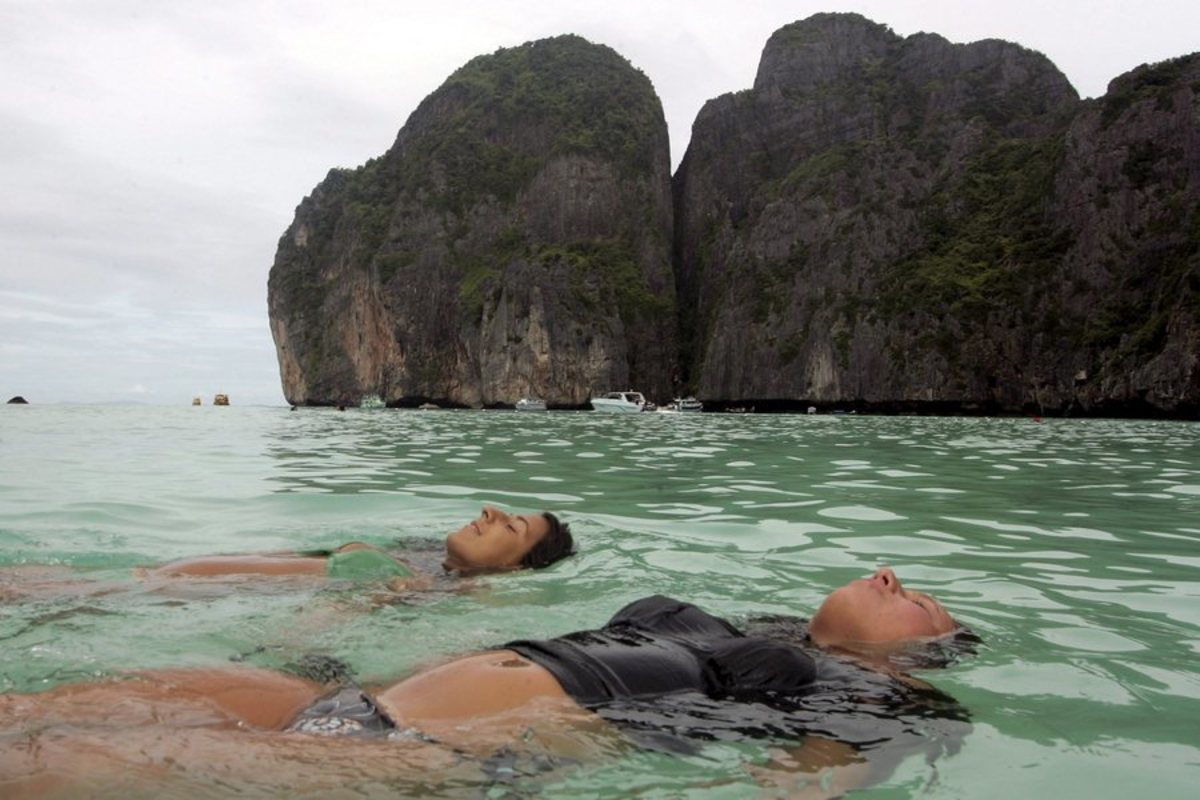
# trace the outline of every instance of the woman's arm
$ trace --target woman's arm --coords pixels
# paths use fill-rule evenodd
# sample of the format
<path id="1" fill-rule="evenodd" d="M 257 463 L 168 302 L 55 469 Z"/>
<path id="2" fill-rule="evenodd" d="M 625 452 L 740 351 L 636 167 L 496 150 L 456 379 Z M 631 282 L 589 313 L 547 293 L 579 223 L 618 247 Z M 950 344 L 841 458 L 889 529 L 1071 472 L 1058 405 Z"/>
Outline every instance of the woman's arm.
<path id="1" fill-rule="evenodd" d="M 351 542 L 325 554 L 303 553 L 277 553 L 222 556 L 205 556 L 173 562 L 144 571 L 145 577 L 215 577 L 239 575 L 285 576 L 312 575 L 326 575 L 337 578 L 416 578 L 411 569 L 377 548 L 362 542 Z"/>
<path id="2" fill-rule="evenodd" d="M 147 569 L 141 574 L 145 577 L 159 578 L 166 577 L 213 577 L 239 575 L 283 576 L 288 575 L 324 575 L 326 571 L 326 557 L 287 555 L 239 555 L 235 556 L 204 556 L 172 562 L 161 566 Z"/>

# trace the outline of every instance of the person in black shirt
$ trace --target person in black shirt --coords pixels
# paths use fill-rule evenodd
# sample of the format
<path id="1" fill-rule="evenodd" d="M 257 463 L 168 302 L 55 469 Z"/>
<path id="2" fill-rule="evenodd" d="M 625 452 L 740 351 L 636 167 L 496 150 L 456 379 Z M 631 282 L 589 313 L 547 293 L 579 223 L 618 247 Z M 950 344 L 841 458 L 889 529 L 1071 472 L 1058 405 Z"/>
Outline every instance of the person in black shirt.
<path id="1" fill-rule="evenodd" d="M 551 752 L 572 738 L 549 729 L 612 729 L 641 747 L 692 753 L 706 741 L 752 738 L 780 743 L 783 773 L 822 780 L 805 788 L 824 796 L 879 779 L 911 752 L 924 752 L 929 759 L 954 751 L 969 729 L 968 714 L 952 698 L 888 666 L 887 653 L 943 643 L 963 631 L 936 599 L 905 589 L 890 568 L 831 592 L 807 625 L 789 618 L 747 623 L 748 632 L 691 604 L 656 594 L 626 605 L 602 627 L 545 640 L 516 640 L 486 651 L 454 659 L 373 691 L 353 686 L 324 687 L 289 675 L 258 669 L 148 671 L 121 682 L 64 686 L 38 695 L 0 695 L 0 709 L 45 726 L 48 720 L 95 716 L 97 709 L 120 709 L 111 722 L 126 733 L 131 726 L 160 727 L 172 707 L 194 728 L 220 726 L 307 738 L 395 740 L 495 766 L 497 758 L 535 740 Z M 205 740 L 245 755 L 256 747 L 280 747 L 278 739 L 241 739 L 232 731 L 229 737 Z M 198 757 L 202 749 L 194 747 L 171 758 Z"/>

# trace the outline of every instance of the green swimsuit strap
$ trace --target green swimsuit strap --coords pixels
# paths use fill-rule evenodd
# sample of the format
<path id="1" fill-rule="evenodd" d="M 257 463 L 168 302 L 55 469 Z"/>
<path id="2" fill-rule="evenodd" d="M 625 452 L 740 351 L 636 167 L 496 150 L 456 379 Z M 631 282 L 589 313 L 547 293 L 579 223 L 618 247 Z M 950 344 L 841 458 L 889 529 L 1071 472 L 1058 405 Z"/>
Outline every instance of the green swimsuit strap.
<path id="1" fill-rule="evenodd" d="M 332 554 L 326 560 L 326 574 L 331 578 L 357 580 L 373 580 L 397 577 L 413 577 L 413 572 L 405 566 L 381 551 L 370 549 L 358 549 Z"/>

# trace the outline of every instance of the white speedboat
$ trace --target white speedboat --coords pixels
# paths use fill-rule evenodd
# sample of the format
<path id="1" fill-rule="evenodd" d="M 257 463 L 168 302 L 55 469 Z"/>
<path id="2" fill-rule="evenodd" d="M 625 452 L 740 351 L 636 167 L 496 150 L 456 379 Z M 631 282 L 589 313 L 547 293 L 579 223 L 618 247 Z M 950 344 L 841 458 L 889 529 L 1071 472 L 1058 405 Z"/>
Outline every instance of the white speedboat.
<path id="1" fill-rule="evenodd" d="M 699 412 L 703 410 L 703 403 L 692 396 L 682 398 L 675 398 L 671 404 L 674 409 L 679 412 Z"/>
<path id="2" fill-rule="evenodd" d="M 633 391 L 623 391 L 619 392 L 609 392 L 601 396 L 589 398 L 593 410 L 603 412 L 631 413 L 644 411 L 648 404 L 642 393 Z"/>
<path id="3" fill-rule="evenodd" d="M 517 402 L 515 407 L 517 411 L 546 411 L 547 407 L 545 401 L 539 398 L 533 397 L 523 397 Z"/>

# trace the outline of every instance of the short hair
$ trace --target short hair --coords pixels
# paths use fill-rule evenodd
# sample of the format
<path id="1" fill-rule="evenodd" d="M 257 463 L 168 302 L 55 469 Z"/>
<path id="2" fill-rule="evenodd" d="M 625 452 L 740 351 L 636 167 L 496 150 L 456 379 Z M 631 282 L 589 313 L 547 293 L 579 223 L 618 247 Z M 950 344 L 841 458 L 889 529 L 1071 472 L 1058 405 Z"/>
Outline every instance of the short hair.
<path id="1" fill-rule="evenodd" d="M 549 529 L 545 534 L 524 556 L 520 562 L 521 567 L 539 569 L 545 567 L 574 554 L 574 542 L 568 524 L 561 522 L 553 513 L 543 511 L 542 515 L 549 525 Z"/>

